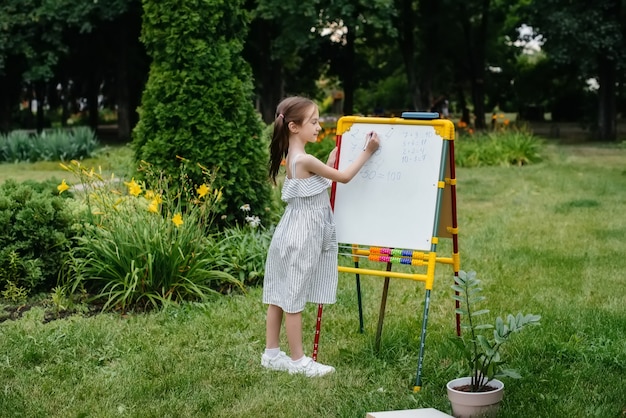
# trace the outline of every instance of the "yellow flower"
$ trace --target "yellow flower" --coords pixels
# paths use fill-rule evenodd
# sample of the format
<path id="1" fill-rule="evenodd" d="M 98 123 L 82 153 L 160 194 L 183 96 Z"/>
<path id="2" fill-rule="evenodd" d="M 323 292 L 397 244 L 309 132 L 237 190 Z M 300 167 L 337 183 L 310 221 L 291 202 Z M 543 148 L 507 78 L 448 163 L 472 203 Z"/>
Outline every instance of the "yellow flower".
<path id="1" fill-rule="evenodd" d="M 159 194 L 151 190 L 146 190 L 144 197 L 148 200 L 156 202 L 156 204 L 161 204 L 162 202 L 162 196 Z"/>
<path id="2" fill-rule="evenodd" d="M 210 188 L 205 184 L 203 184 L 195 191 L 197 192 L 199 197 L 202 198 L 209 192 L 210 192 Z"/>
<path id="3" fill-rule="evenodd" d="M 178 227 L 184 223 L 182 219 L 182 217 L 180 213 L 178 213 L 173 216 L 172 221 L 174 223 L 176 227 Z"/>
<path id="4" fill-rule="evenodd" d="M 157 199 L 153 199 L 150 203 L 148 207 L 148 211 L 154 213 L 158 213 L 158 203 Z"/>
<path id="5" fill-rule="evenodd" d="M 215 199 L 216 201 L 220 201 L 222 197 L 222 191 L 217 189 L 214 191 Z"/>
<path id="6" fill-rule="evenodd" d="M 70 188 L 66 182 L 65 179 L 63 179 L 61 184 L 57 186 L 59 193 L 60 194 L 69 189 Z"/>
<path id="7" fill-rule="evenodd" d="M 124 182 L 124 183 L 128 188 L 129 194 L 130 194 L 136 197 L 137 196 L 141 194 L 142 190 L 141 191 L 141 186 L 137 183 L 135 181 L 133 177 L 130 182 Z"/>

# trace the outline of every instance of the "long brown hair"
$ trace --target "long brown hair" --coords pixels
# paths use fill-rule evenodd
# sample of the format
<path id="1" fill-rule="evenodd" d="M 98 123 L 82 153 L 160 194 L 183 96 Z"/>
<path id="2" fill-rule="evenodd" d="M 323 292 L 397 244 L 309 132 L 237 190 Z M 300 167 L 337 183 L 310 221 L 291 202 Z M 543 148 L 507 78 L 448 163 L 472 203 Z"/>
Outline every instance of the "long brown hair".
<path id="1" fill-rule="evenodd" d="M 286 157 L 288 152 L 290 131 L 288 126 L 291 121 L 298 125 L 302 125 L 305 121 L 304 119 L 310 114 L 311 107 L 316 105 L 313 101 L 307 98 L 299 96 L 293 96 L 284 99 L 278 104 L 275 117 L 273 134 L 270 146 L 269 174 L 272 181 L 276 184 L 276 179 L 282 160 Z"/>

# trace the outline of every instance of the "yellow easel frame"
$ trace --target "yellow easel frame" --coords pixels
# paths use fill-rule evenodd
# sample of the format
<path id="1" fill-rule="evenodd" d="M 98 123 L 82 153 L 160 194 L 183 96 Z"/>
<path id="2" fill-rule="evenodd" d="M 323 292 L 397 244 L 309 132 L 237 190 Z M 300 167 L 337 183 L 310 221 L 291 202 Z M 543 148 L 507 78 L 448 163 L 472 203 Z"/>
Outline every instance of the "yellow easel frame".
<path id="1" fill-rule="evenodd" d="M 414 392 L 420 391 L 422 383 L 421 375 L 423 366 L 426 332 L 430 302 L 430 293 L 433 288 L 436 263 L 449 264 L 453 266 L 455 278 L 460 270 L 460 258 L 458 248 L 458 229 L 456 211 L 456 184 L 454 154 L 454 126 L 451 121 L 443 119 L 432 119 L 426 120 L 395 118 L 376 118 L 350 116 L 340 118 L 337 125 L 337 139 L 355 123 L 386 124 L 409 124 L 433 126 L 440 137 L 444 140 L 439 175 L 436 217 L 433 228 L 433 236 L 431 242 L 431 251 L 423 253 L 421 262 L 426 265 L 426 274 L 391 272 L 391 263 L 387 263 L 386 271 L 358 268 L 358 257 L 354 257 L 355 267 L 338 266 L 338 272 L 357 274 L 357 289 L 359 300 L 360 327 L 363 332 L 359 275 L 362 274 L 381 277 L 385 277 L 385 282 L 376 338 L 376 349 L 379 347 L 389 282 L 390 277 L 425 282 L 425 300 L 420 341 L 420 349 L 415 384 L 413 388 Z M 438 257 L 436 252 L 439 236 L 453 238 L 453 253 L 451 257 Z M 353 244 L 353 254 L 360 256 L 369 255 L 369 250 L 362 250 Z M 449 208 L 449 217 L 442 223 L 443 208 Z M 460 335 L 460 322 L 457 314 L 457 334 Z M 321 305 L 318 315 L 318 324 L 321 319 Z M 313 352 L 317 353 L 317 343 Z M 315 337 L 319 335 L 318 329 Z"/>

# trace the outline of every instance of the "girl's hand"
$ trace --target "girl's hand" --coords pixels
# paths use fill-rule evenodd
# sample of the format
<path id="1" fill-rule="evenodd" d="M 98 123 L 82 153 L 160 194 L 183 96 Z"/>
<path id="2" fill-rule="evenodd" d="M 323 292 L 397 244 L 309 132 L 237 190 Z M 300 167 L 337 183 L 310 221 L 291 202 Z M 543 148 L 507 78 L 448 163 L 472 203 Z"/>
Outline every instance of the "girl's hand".
<path id="1" fill-rule="evenodd" d="M 372 134 L 371 135 L 366 145 L 365 150 L 372 154 L 379 148 L 380 144 L 380 140 L 377 133 L 376 132 L 372 132 L 368 135 Z"/>
<path id="2" fill-rule="evenodd" d="M 330 166 L 331 167 L 335 167 L 336 160 L 336 156 L 338 151 L 338 149 L 336 146 L 331 152 L 329 155 L 326 165 Z"/>

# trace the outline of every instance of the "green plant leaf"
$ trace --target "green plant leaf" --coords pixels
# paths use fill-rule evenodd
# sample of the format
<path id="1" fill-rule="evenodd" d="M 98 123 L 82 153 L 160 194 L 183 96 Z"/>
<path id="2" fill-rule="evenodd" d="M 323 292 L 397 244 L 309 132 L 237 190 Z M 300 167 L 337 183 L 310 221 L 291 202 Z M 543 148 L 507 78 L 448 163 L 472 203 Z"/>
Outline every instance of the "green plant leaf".
<path id="1" fill-rule="evenodd" d="M 453 298 L 464 304 L 464 308 L 457 308 L 456 312 L 462 314 L 463 319 L 461 326 L 471 337 L 467 339 L 456 339 L 455 344 L 463 347 L 471 369 L 470 374 L 472 378 L 472 391 L 476 391 L 488 381 L 500 373 L 504 361 L 501 358 L 500 349 L 510 338 L 513 333 L 519 331 L 527 325 L 539 323 L 539 316 L 531 314 L 525 316 L 520 313 L 515 316 L 510 314 L 506 316 L 506 321 L 498 315 L 494 324 L 476 324 L 473 318 L 488 313 L 488 309 L 473 310 L 474 303 L 482 302 L 485 298 L 479 293 L 483 290 L 478 286 L 479 281 L 474 272 L 469 273 L 459 272 L 459 279 L 454 287 L 458 294 Z M 493 341 L 480 331 L 493 329 Z"/>
<path id="2" fill-rule="evenodd" d="M 481 310 L 480 310 L 472 312 L 472 316 L 475 317 L 477 316 L 486 314 L 490 312 L 489 309 L 483 309 Z"/>
<path id="3" fill-rule="evenodd" d="M 500 369 L 496 375 L 496 377 L 508 377 L 516 379 L 520 379 L 521 375 L 515 370 L 511 369 Z"/>

